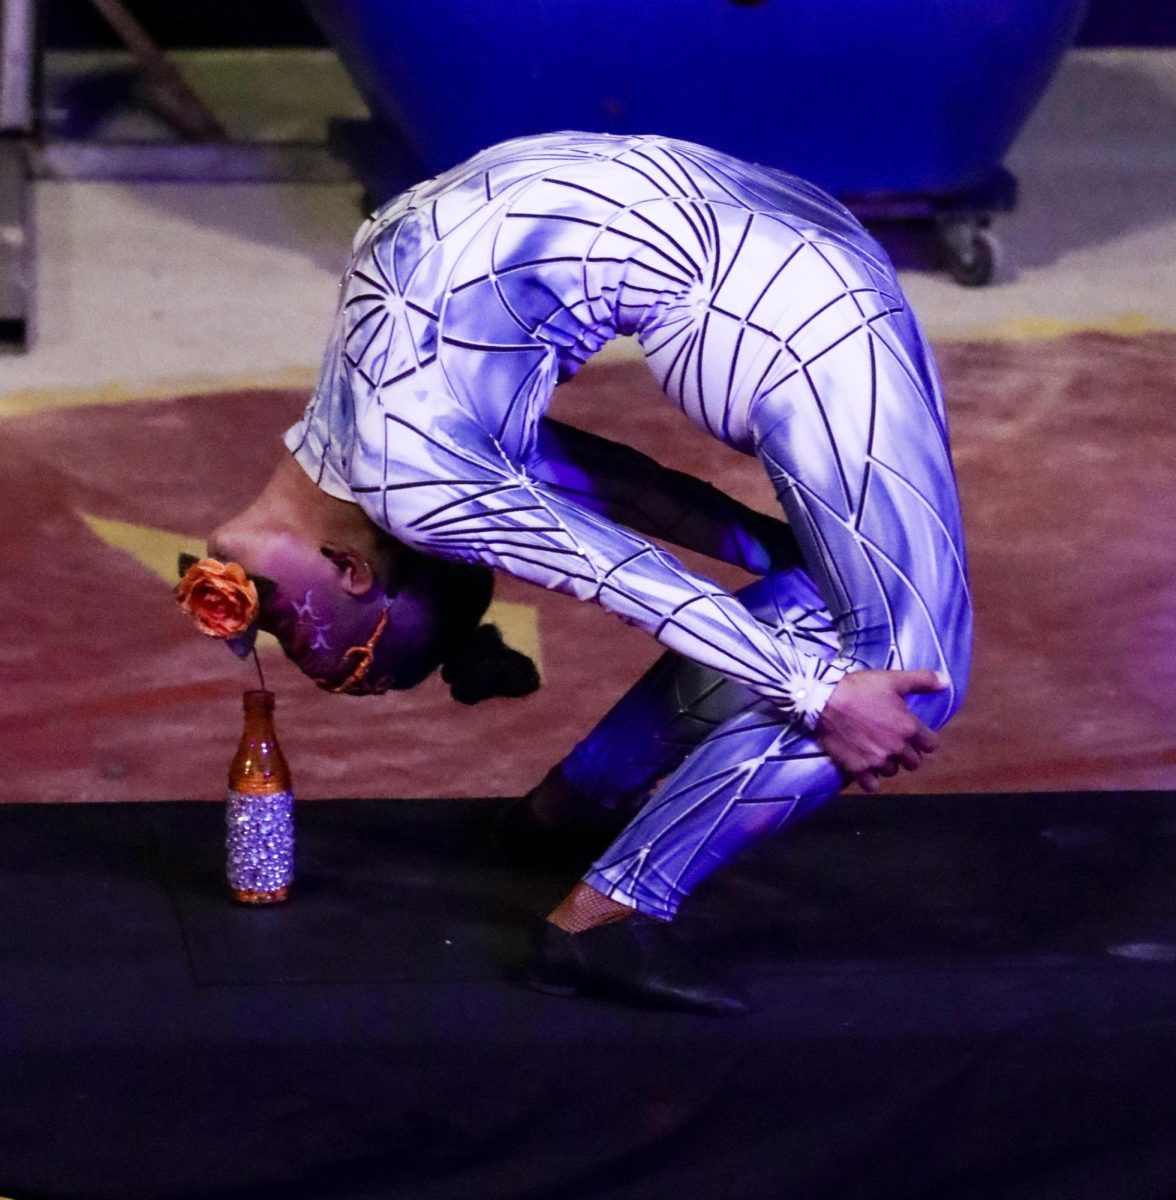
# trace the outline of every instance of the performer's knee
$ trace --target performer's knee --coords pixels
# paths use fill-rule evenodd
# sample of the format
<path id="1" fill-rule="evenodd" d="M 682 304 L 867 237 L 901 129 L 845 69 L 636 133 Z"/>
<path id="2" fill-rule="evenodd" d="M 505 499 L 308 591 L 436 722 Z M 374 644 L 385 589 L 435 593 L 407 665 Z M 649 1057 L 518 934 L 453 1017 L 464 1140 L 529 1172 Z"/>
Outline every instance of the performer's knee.
<path id="1" fill-rule="evenodd" d="M 940 670 L 940 675 L 948 681 L 948 686 L 939 692 L 908 696 L 907 701 L 913 712 L 926 724 L 937 731 L 947 724 L 959 710 L 965 698 L 968 685 L 968 663 L 964 661 Z"/>

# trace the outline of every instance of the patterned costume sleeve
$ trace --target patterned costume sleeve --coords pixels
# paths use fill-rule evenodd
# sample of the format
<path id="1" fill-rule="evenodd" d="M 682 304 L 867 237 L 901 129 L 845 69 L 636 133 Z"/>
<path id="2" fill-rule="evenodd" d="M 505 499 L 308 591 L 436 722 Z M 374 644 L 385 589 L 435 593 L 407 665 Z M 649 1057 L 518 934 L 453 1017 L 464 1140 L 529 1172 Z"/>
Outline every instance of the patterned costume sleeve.
<path id="1" fill-rule="evenodd" d="M 788 715 L 813 725 L 830 691 L 847 666 L 799 653 L 786 641 L 779 641 L 733 597 L 714 583 L 688 570 L 675 557 L 561 494 L 528 466 L 537 450 L 514 457 L 472 415 L 444 394 L 417 392 L 414 405 L 383 412 L 384 445 L 362 444 L 359 476 L 379 477 L 379 483 L 354 482 L 352 491 L 372 520 L 395 536 L 428 553 L 490 565 L 542 586 L 595 602 L 627 622 L 646 630 L 667 648 L 752 687 Z"/>
<path id="2" fill-rule="evenodd" d="M 757 449 L 837 628 L 842 655 L 867 668 L 947 670 L 962 660 L 956 646 L 968 640 L 970 606 L 958 502 L 942 400 L 929 353 L 909 309 L 865 291 L 847 292 L 789 340 L 795 361 L 756 403 L 750 419 Z"/>

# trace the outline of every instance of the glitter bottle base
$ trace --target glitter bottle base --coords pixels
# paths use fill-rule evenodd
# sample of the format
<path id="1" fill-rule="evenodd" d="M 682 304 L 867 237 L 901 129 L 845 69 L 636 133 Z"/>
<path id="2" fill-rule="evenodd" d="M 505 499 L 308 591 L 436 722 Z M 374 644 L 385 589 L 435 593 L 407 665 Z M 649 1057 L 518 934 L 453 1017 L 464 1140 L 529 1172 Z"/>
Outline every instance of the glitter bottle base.
<path id="1" fill-rule="evenodd" d="M 230 789 L 227 796 L 227 822 L 226 839 L 228 884 L 234 900 L 242 904 L 257 905 L 279 903 L 287 899 L 293 878 L 294 850 L 293 794 L 289 790 L 260 795 L 242 793 Z"/>
<path id="2" fill-rule="evenodd" d="M 275 904 L 285 902 L 289 897 L 289 888 L 284 887 L 273 891 L 258 891 L 247 889 L 231 889 L 231 899 L 236 903 L 253 906 Z"/>

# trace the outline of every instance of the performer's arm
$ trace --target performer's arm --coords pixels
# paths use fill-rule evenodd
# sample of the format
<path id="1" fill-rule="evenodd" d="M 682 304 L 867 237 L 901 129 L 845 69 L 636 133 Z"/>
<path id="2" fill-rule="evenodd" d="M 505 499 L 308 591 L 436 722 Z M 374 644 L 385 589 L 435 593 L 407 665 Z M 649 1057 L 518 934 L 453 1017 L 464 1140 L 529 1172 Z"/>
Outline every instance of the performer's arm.
<path id="1" fill-rule="evenodd" d="M 567 498 L 524 466 L 511 460 L 500 446 L 466 411 L 440 397 L 419 397 L 419 408 L 384 416 L 387 450 L 379 450 L 381 483 L 365 485 L 357 479 L 352 489 L 370 517 L 394 536 L 431 554 L 488 564 L 545 587 L 590 600 L 654 636 L 668 648 L 750 686 L 785 711 L 813 725 L 827 697 L 849 665 L 799 653 L 787 640 L 777 641 L 735 598 L 641 537 Z"/>
<path id="2" fill-rule="evenodd" d="M 914 715 L 905 699 L 914 692 L 945 692 L 944 698 L 919 708 L 940 724 L 955 706 L 956 683 L 947 672 L 962 664 L 958 650 L 970 625 L 968 589 L 960 545 L 958 504 L 943 420 L 932 379 L 917 380 L 917 364 L 906 365 L 895 332 L 876 328 L 874 335 L 836 338 L 836 328 L 824 331 L 834 346 L 817 367 L 797 372 L 763 397 L 750 416 L 757 452 L 769 472 L 805 559 L 838 629 L 841 657 L 859 665 L 830 695 L 815 729 L 823 749 L 869 791 L 901 764 L 914 768 L 937 743 L 933 731 Z"/>
<path id="3" fill-rule="evenodd" d="M 737 566 L 756 576 L 802 564 L 795 537 L 785 522 L 745 506 L 713 486 L 687 474 L 665 467 L 635 449 L 545 417 L 540 423 L 537 450 L 530 463 L 531 474 L 562 497 L 641 533 Z"/>
<path id="4" fill-rule="evenodd" d="M 958 521 L 956 490 L 944 433 L 911 383 L 898 370 L 856 383 L 854 368 L 861 369 L 848 353 L 843 373 L 825 381 L 822 395 L 808 376 L 799 373 L 754 408 L 751 420 L 758 455 L 766 467 L 813 578 L 837 626 L 842 656 L 864 667 L 876 669 L 947 668 L 940 636 L 967 602 L 967 586 L 960 553 L 949 531 Z M 868 404 L 837 393 L 855 386 L 867 389 Z M 920 658 L 911 662 L 912 647 Z"/>

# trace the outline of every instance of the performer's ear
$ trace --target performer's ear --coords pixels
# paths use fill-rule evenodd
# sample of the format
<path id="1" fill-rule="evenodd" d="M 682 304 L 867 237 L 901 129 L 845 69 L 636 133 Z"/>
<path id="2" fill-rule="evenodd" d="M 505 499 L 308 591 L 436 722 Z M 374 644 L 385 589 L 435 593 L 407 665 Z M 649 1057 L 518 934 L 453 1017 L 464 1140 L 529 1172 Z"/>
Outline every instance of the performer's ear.
<path id="1" fill-rule="evenodd" d="M 320 552 L 333 563 L 339 575 L 340 585 L 345 592 L 354 596 L 362 596 L 370 592 L 376 581 L 375 573 L 367 559 L 353 550 L 329 544 L 325 544 L 320 547 Z"/>

